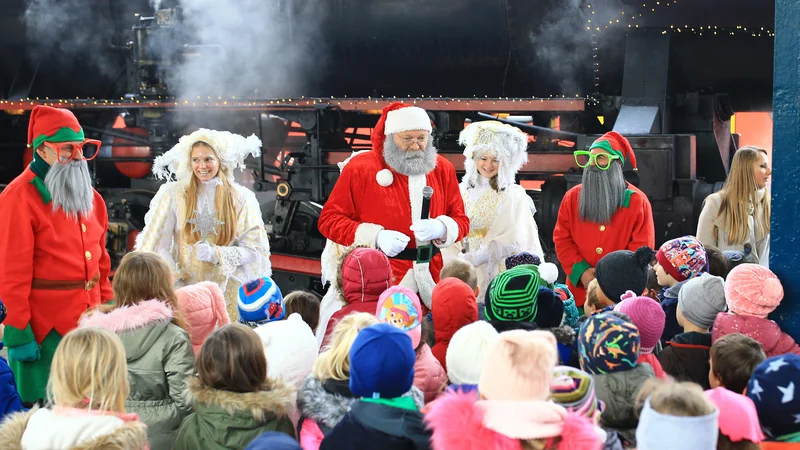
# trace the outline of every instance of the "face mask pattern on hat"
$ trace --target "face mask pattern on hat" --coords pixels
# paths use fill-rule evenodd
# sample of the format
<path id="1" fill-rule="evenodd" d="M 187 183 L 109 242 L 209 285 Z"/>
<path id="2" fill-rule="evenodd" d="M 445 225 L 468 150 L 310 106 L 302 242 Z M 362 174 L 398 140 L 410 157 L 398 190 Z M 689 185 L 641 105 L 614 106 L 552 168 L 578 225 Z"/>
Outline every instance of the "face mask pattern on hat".
<path id="1" fill-rule="evenodd" d="M 536 317 L 538 310 L 536 299 L 539 289 L 543 282 L 536 267 L 529 265 L 522 265 L 501 273 L 491 283 L 489 297 L 490 301 L 487 309 L 487 317 L 491 320 L 524 322 L 522 321 L 533 321 Z"/>
<path id="2" fill-rule="evenodd" d="M 378 317 L 379 320 L 407 332 L 412 330 L 420 326 L 419 313 L 415 307 L 411 298 L 401 292 L 394 292 L 384 300 L 383 304 Z"/>
<path id="3" fill-rule="evenodd" d="M 593 316 L 582 325 L 578 339 L 580 365 L 583 370 L 591 374 L 604 374 L 632 369 L 636 367 L 640 348 L 640 336 L 637 328 L 631 323 L 610 314 L 602 313 Z"/>

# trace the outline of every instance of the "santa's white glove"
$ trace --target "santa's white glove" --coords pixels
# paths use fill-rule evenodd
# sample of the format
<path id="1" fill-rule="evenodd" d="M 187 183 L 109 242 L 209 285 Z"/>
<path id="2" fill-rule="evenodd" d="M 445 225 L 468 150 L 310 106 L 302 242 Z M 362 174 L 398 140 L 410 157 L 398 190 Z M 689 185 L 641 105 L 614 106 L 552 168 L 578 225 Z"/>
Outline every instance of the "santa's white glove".
<path id="1" fill-rule="evenodd" d="M 200 242 L 195 245 L 195 252 L 198 260 L 215 264 L 219 261 L 218 260 L 215 248 L 206 242 Z"/>
<path id="2" fill-rule="evenodd" d="M 377 235 L 376 243 L 378 248 L 389 257 L 394 257 L 406 248 L 410 240 L 410 238 L 406 235 L 397 231 L 389 230 L 382 230 Z"/>
<path id="3" fill-rule="evenodd" d="M 419 221 L 411 226 L 410 230 L 414 232 L 415 238 L 420 241 L 428 241 L 445 238 L 447 232 L 445 224 L 441 221 L 436 219 L 425 219 Z"/>
<path id="4" fill-rule="evenodd" d="M 481 248 L 481 249 L 474 251 L 467 252 L 459 255 L 461 258 L 470 263 L 475 267 L 482 265 L 487 263 L 489 259 L 489 254 L 487 248 Z"/>

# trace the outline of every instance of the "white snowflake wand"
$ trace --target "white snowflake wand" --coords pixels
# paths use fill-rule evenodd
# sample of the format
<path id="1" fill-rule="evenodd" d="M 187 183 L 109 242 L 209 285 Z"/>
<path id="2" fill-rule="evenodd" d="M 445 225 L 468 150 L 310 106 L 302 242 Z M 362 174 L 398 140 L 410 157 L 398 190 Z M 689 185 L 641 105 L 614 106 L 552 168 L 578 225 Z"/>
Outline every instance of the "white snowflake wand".
<path id="1" fill-rule="evenodd" d="M 224 222 L 217 219 L 216 214 L 210 211 L 207 199 L 201 210 L 194 210 L 194 218 L 186 220 L 187 222 L 193 225 L 192 233 L 199 232 L 201 238 L 200 242 L 205 243 L 208 235 L 212 233 L 217 236 L 216 227 L 224 224 Z"/>

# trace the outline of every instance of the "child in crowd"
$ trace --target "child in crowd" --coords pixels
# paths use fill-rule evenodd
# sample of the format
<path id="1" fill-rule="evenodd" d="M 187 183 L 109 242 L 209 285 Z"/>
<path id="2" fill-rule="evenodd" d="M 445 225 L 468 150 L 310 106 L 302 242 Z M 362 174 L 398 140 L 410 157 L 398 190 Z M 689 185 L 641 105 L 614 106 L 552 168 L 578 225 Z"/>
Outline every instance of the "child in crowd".
<path id="1" fill-rule="evenodd" d="M 621 297 L 622 301 L 616 305 L 615 310 L 627 315 L 639 331 L 641 345 L 638 359 L 639 363 L 646 363 L 650 365 L 658 378 L 666 379 L 667 375 L 658 359 L 653 353 L 663 332 L 665 321 L 665 314 L 659 303 L 647 297 L 636 296 L 633 292 L 629 291 Z"/>
<path id="2" fill-rule="evenodd" d="M 523 252 L 509 256 L 505 260 L 505 265 L 506 271 L 514 267 L 521 265 L 534 265 L 538 266 L 541 264 L 541 260 L 538 255 L 533 254 L 528 252 Z"/>
<path id="3" fill-rule="evenodd" d="M 302 448 L 295 439 L 292 438 L 283 433 L 277 432 L 269 431 L 262 434 L 248 445 L 244 450 L 302 450 Z"/>
<path id="4" fill-rule="evenodd" d="M 431 310 L 433 321 L 435 343 L 431 349 L 434 356 L 442 366 L 445 371 L 447 370 L 446 359 L 447 349 L 454 334 L 461 328 L 478 320 L 478 307 L 474 292 L 467 284 L 457 278 L 446 278 L 438 283 L 434 288 L 432 294 Z"/>
<path id="5" fill-rule="evenodd" d="M 565 323 L 565 305 L 550 287 L 541 286 L 536 299 L 536 314 L 534 320 L 538 329 L 549 331 L 554 335 L 557 341 L 560 364 L 578 366 L 578 359 L 577 352 L 573 351 L 575 347 L 575 330 L 570 326 Z"/>
<path id="6" fill-rule="evenodd" d="M 355 312 L 362 312 L 375 313 L 380 295 L 393 284 L 392 271 L 388 257 L 382 252 L 375 249 L 360 247 L 356 247 L 342 256 L 337 274 L 337 284 L 339 288 L 340 299 L 337 310 L 326 318 L 322 312 L 320 326 L 325 325 L 325 330 L 322 330 L 321 348 L 324 349 L 328 344 L 335 324 L 344 317 Z M 318 329 L 317 335 L 319 340 L 320 333 Z"/>
<path id="7" fill-rule="evenodd" d="M 431 401 L 445 388 L 447 381 L 447 375 L 442 366 L 433 354 L 430 347 L 421 339 L 422 331 L 421 318 L 422 310 L 418 296 L 412 291 L 404 287 L 398 286 L 392 286 L 380 295 L 375 315 L 380 322 L 387 323 L 408 333 L 416 354 L 416 362 L 414 368 L 413 384 L 423 392 L 426 404 Z"/>
<path id="8" fill-rule="evenodd" d="M 450 384 L 448 391 L 476 392 L 484 360 L 491 345 L 498 337 L 498 333 L 491 325 L 484 321 L 478 321 L 463 327 L 454 334 L 447 351 L 447 373 Z"/>
<path id="9" fill-rule="evenodd" d="M 705 389 L 709 389 L 709 352 L 712 341 L 709 330 L 713 323 L 717 314 L 726 309 L 724 290 L 724 284 L 721 277 L 706 274 L 687 281 L 679 291 L 676 313 L 678 322 L 684 331 L 676 335 L 669 341 L 659 356 L 659 360 L 665 372 L 681 381 L 691 381 L 699 384 Z"/>
<path id="10" fill-rule="evenodd" d="M 637 364 L 640 346 L 640 336 L 638 330 L 631 322 L 611 313 L 601 313 L 589 317 L 582 325 L 577 339 L 581 369 L 593 376 L 597 397 L 604 402 L 606 407 L 600 418 L 600 424 L 604 429 L 618 431 L 620 435 L 628 441 L 633 442 L 637 421 L 634 411 L 635 396 L 645 381 L 655 376 L 652 367 L 645 363 Z"/>
<path id="11" fill-rule="evenodd" d="M 118 337 L 110 331 L 95 327 L 74 329 L 66 334 L 56 349 L 50 370 L 48 385 L 49 407 L 45 409 L 35 408 L 31 411 L 15 413 L 0 425 L 0 447 L 12 449 L 40 449 L 61 450 L 74 449 L 99 450 L 143 450 L 148 448 L 145 425 L 138 421 L 136 414 L 126 414 L 125 404 L 130 390 L 124 349 Z"/>
<path id="12" fill-rule="evenodd" d="M 684 382 L 663 383 L 645 400 L 636 431 L 637 450 L 667 450 L 680 449 L 703 450 L 716 450 L 718 438 L 718 422 L 719 410 L 705 397 L 701 388 L 694 383 Z"/>
<path id="13" fill-rule="evenodd" d="M 707 271 L 707 256 L 704 246 L 693 236 L 685 236 L 664 242 L 656 254 L 657 263 L 654 268 L 660 285 L 665 288 L 662 294 L 663 298 L 661 304 L 666 316 L 665 328 L 661 339 L 663 345 L 669 342 L 674 336 L 682 331 L 682 327 L 678 324 L 676 312 L 679 292 L 687 280 L 694 278 Z"/>
<path id="14" fill-rule="evenodd" d="M 727 258 L 725 256 L 718 248 L 710 245 L 704 246 L 706 252 L 708 264 L 708 273 L 714 276 L 720 277 L 724 279 L 726 278 L 729 271 Z"/>
<path id="15" fill-rule="evenodd" d="M 783 288 L 777 276 L 765 267 L 755 264 L 741 264 L 729 273 L 725 288 L 726 299 L 729 313 L 719 313 L 712 328 L 712 340 L 715 341 L 724 335 L 736 332 L 750 336 L 760 342 L 768 358 L 788 353 L 800 354 L 800 347 L 791 336 L 783 332 L 777 323 L 766 318 L 777 308 L 784 296 Z"/>
<path id="16" fill-rule="evenodd" d="M 484 361 L 478 389 L 480 396 L 473 392 L 449 392 L 430 406 L 425 420 L 432 431 L 432 442 L 434 450 L 512 449 L 516 448 L 596 450 L 601 448 L 601 439 L 591 421 L 577 412 L 568 410 L 550 400 L 550 387 L 557 359 L 556 342 L 551 333 L 539 330 L 534 331 L 512 330 L 501 334 L 491 345 Z"/>
<path id="17" fill-rule="evenodd" d="M 186 383 L 194 371 L 195 359 L 182 314 L 177 305 L 177 299 L 173 286 L 171 269 L 161 257 L 153 253 L 133 252 L 124 256 L 114 276 L 113 284 L 114 302 L 113 306 L 104 305 L 87 313 L 80 323 L 81 327 L 98 326 L 115 332 L 120 338 L 125 349 L 131 385 L 126 407 L 129 412 L 136 413 L 147 426 L 147 435 L 152 450 L 171 449 L 182 420 L 192 412 L 192 403 L 187 392 Z"/>
<path id="18" fill-rule="evenodd" d="M 754 402 L 762 430 L 767 437 L 767 441 L 761 444 L 761 450 L 796 449 L 800 447 L 800 398 L 795 388 L 800 382 L 800 356 L 793 354 L 787 354 L 767 359 L 757 366 L 747 386 L 746 395 Z"/>
<path id="19" fill-rule="evenodd" d="M 584 310 L 587 316 L 604 309 L 610 309 L 621 301 L 621 296 L 628 291 L 633 291 L 637 295 L 644 294 L 647 283 L 647 272 L 654 253 L 650 247 L 641 247 L 635 251 L 623 250 L 611 252 L 599 260 L 595 269 L 596 283 L 590 296 L 587 291 L 587 301 L 584 305 Z"/>
<path id="20" fill-rule="evenodd" d="M 536 315 L 536 297 L 539 291 L 539 287 L 547 285 L 540 275 L 537 266 L 529 265 L 520 265 L 500 273 L 489 283 L 485 297 L 485 313 L 487 321 L 499 332 L 509 331 L 515 329 L 532 330 L 536 329 L 535 319 Z"/>
<path id="21" fill-rule="evenodd" d="M 197 359 L 197 376 L 193 376 L 188 383 L 190 393 L 194 400 L 195 412 L 184 420 L 175 443 L 175 450 L 187 450 L 216 448 L 243 449 L 264 431 L 279 431 L 294 437 L 294 429 L 289 417 L 293 404 L 292 388 L 267 376 L 267 363 L 260 340 L 252 329 L 242 324 L 235 323 L 223 327 L 213 332 L 202 346 Z"/>
<path id="22" fill-rule="evenodd" d="M 582 314 L 576 305 L 574 296 L 565 284 L 558 283 L 554 283 L 553 290 L 557 296 L 564 304 L 564 324 L 574 329 L 577 327 L 578 321 Z"/>
<path id="23" fill-rule="evenodd" d="M 287 316 L 285 303 L 279 286 L 269 277 L 261 277 L 250 281 L 242 285 L 239 290 L 237 302 L 239 317 L 238 322 L 254 328 L 273 321 L 283 320 Z"/>
<path id="24" fill-rule="evenodd" d="M 719 412 L 718 426 L 719 430 L 717 449 L 734 450 L 760 450 L 759 445 L 764 439 L 755 406 L 752 400 L 741 394 L 732 392 L 722 387 L 705 391 L 706 398 L 716 406 Z"/>
<path id="25" fill-rule="evenodd" d="M 467 284 L 473 291 L 476 299 L 483 299 L 482 298 L 478 282 L 477 273 L 474 266 L 470 263 L 462 259 L 449 259 L 444 265 L 440 273 L 440 282 L 447 278 L 456 278 Z M 481 300 L 478 302 L 483 303 Z"/>
<path id="26" fill-rule="evenodd" d="M 766 356 L 760 343 L 751 337 L 738 333 L 733 333 L 722 337 L 713 343 L 710 349 L 708 380 L 709 388 L 723 387 L 733 392 L 743 394 L 752 375 L 758 365 L 765 360 Z"/>
<path id="27" fill-rule="evenodd" d="M 306 291 L 293 291 L 284 298 L 284 302 L 286 307 L 286 315 L 287 317 L 294 313 L 300 314 L 303 320 L 307 323 L 315 334 L 318 327 L 320 314 L 320 300 L 314 293 Z"/>
<path id="28" fill-rule="evenodd" d="M 345 416 L 323 440 L 320 449 L 329 450 L 374 448 L 378 449 L 397 448 L 424 450 L 429 449 L 430 432 L 424 428 L 423 416 L 413 398 L 404 396 L 413 386 L 416 357 L 411 337 L 401 329 L 386 323 L 380 323 L 363 328 L 358 334 L 350 350 L 350 390 L 354 396 L 362 398 L 351 404 L 350 410 Z"/>
<path id="29" fill-rule="evenodd" d="M 645 295 L 650 298 L 659 302 L 660 303 L 663 299 L 663 292 L 664 288 L 661 287 L 658 281 L 658 277 L 656 273 L 655 269 L 652 264 L 648 269 L 648 275 L 647 282 L 646 291 Z"/>
<path id="30" fill-rule="evenodd" d="M 6 359 L 0 357 L 0 422 L 6 416 L 15 412 L 24 410 L 16 385 L 15 379 Z M 3 322 L 7 314 L 6 307 L 0 299 L 0 351 L 3 347 L 2 339 L 4 332 L 4 327 Z"/>
<path id="31" fill-rule="evenodd" d="M 298 313 L 294 313 L 283 320 L 269 322 L 254 329 L 255 333 L 261 339 L 267 362 L 269 379 L 279 380 L 288 385 L 296 392 L 302 385 L 303 381 L 311 372 L 318 355 L 314 334 Z M 296 422 L 297 417 L 293 417 Z"/>
<path id="32" fill-rule="evenodd" d="M 196 355 L 208 335 L 216 328 L 229 324 L 230 319 L 225 302 L 224 294 L 216 282 L 204 281 L 196 284 L 183 287 L 175 291 L 180 309 L 184 316 L 188 333 L 191 340 L 193 351 Z"/>

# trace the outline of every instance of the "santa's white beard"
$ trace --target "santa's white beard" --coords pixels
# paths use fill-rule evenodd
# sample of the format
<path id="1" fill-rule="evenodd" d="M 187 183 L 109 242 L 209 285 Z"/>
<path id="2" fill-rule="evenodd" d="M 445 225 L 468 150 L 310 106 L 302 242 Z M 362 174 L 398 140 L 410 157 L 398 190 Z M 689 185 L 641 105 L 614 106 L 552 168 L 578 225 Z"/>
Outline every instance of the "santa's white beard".
<path id="1" fill-rule="evenodd" d="M 69 218 L 77 219 L 78 215 L 87 216 L 93 209 L 93 192 L 90 174 L 88 168 L 88 163 L 84 160 L 73 160 L 66 164 L 54 162 L 45 177 L 44 182 L 51 196 L 54 212 L 61 208 Z"/>
<path id="2" fill-rule="evenodd" d="M 432 171 L 436 166 L 437 151 L 434 147 L 431 139 L 428 140 L 428 144 L 424 150 L 412 151 L 404 151 L 394 142 L 393 135 L 387 135 L 384 144 L 383 158 L 389 166 L 399 173 L 409 176 L 426 174 Z"/>

